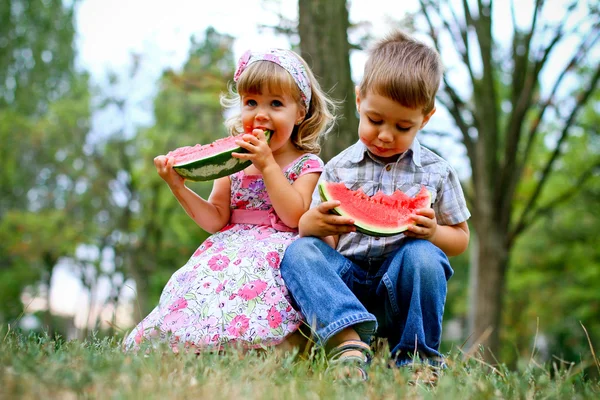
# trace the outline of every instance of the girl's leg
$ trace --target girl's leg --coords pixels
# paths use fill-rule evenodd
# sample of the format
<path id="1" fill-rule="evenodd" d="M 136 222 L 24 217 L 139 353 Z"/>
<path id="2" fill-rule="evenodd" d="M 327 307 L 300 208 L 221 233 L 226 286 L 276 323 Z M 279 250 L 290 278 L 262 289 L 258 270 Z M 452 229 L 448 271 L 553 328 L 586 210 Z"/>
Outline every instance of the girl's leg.
<path id="1" fill-rule="evenodd" d="M 447 280 L 452 276 L 453 271 L 445 254 L 438 248 L 426 240 L 410 239 L 386 261 L 381 268 L 388 268 L 377 289 L 377 295 L 383 299 L 384 307 L 381 325 L 382 334 L 388 337 L 388 342 L 392 351 L 392 356 L 399 357 L 397 364 L 410 363 L 410 354 L 416 353 L 433 361 L 441 358 L 439 351 L 442 328 L 442 322 L 447 289 Z"/>

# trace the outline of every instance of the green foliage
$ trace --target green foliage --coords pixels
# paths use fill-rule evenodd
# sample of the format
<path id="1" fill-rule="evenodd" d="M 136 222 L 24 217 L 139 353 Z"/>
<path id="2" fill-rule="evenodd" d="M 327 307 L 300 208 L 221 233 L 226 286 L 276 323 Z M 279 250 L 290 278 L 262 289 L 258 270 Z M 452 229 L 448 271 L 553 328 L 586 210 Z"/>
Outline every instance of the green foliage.
<path id="1" fill-rule="evenodd" d="M 203 398 L 218 399 L 245 398 L 252 399 L 313 398 L 374 399 L 398 399 L 409 398 L 436 399 L 557 398 L 583 399 L 595 398 L 600 390 L 600 381 L 585 377 L 579 365 L 550 364 L 543 366 L 525 361 L 519 364 L 518 370 L 510 371 L 502 365 L 496 368 L 486 366 L 477 358 L 451 354 L 449 358 L 449 368 L 443 372 L 437 384 L 432 386 L 418 379 L 407 369 L 389 369 L 386 357 L 376 356 L 369 371 L 370 379 L 367 383 L 349 383 L 335 382 L 322 353 L 318 351 L 310 360 L 288 353 L 278 353 L 272 350 L 248 352 L 244 355 L 232 350 L 220 353 L 203 353 L 199 355 L 184 353 L 174 354 L 166 348 L 135 354 L 122 353 L 119 341 L 114 338 L 92 338 L 86 341 L 69 341 L 34 335 L 25 336 L 0 330 L 0 364 L 4 367 L 0 376 L 0 398 L 61 398 L 65 397 L 171 399 Z"/>
<path id="2" fill-rule="evenodd" d="M 74 54 L 73 43 L 75 35 L 75 28 L 73 24 L 73 16 L 77 1 L 72 1 L 68 6 L 61 0 L 8 0 L 0 3 L 0 81 L 0 109 L 9 108 L 18 113 L 29 116 L 41 116 L 48 110 L 49 104 L 66 95 L 73 89 L 70 83 L 74 74 Z"/>
<path id="3" fill-rule="evenodd" d="M 532 351 L 533 343 L 527 339 L 537 335 L 544 344 L 539 351 L 539 358 L 554 356 L 573 362 L 581 361 L 587 352 L 590 339 L 593 344 L 600 343 L 600 250 L 596 244 L 600 233 L 600 215 L 597 208 L 600 203 L 600 143 L 597 128 L 600 118 L 595 110 L 600 102 L 600 92 L 597 92 L 578 120 L 578 125 L 572 128 L 574 132 L 565 144 L 565 155 L 555 169 L 540 197 L 538 219 L 516 243 L 512 257 L 507 301 L 504 316 L 505 325 L 504 336 L 514 348 L 505 348 L 502 359 L 508 362 Z M 525 199 L 539 178 L 527 170 L 517 193 Z M 543 152 L 539 151 L 532 156 L 532 166 L 547 158 L 549 151 Z M 545 137 L 552 139 L 552 130 Z"/>
<path id="4" fill-rule="evenodd" d="M 230 36 L 220 34 L 212 28 L 208 28 L 202 41 L 192 38 L 188 59 L 180 71 L 165 71 L 159 82 L 160 90 L 154 101 L 155 123 L 152 127 L 139 131 L 132 143 L 136 148 L 129 173 L 136 186 L 141 213 L 136 217 L 135 231 L 140 241 L 135 253 L 136 260 L 129 271 L 136 279 L 143 314 L 153 308 L 170 275 L 183 265 L 208 234 L 200 229 L 181 208 L 167 186 L 156 173 L 152 160 L 157 156 L 179 147 L 211 142 L 216 139 L 227 135 L 223 122 L 224 118 L 219 96 L 227 90 L 227 85 L 233 76 L 234 63 L 232 50 L 233 40 Z M 186 184 L 205 199 L 209 196 L 213 182 L 192 183 Z M 143 315 L 136 316 L 139 320 Z"/>
<path id="5" fill-rule="evenodd" d="M 71 253 L 75 249 L 76 238 L 84 241 L 86 235 L 82 229 L 81 196 L 86 182 L 82 180 L 83 147 L 87 135 L 90 113 L 87 75 L 76 71 L 73 66 L 75 57 L 73 45 L 74 33 L 73 17 L 74 3 L 66 7 L 61 0 L 35 1 L 12 0 L 0 3 L 0 83 L 0 148 L 3 166 L 0 172 L 0 235 L 2 239 L 0 264 L 0 290 L 3 300 L 0 306 L 0 321 L 10 321 L 21 314 L 20 295 L 25 286 L 34 286 L 40 279 L 47 285 L 52 274 L 52 270 L 59 258 Z"/>

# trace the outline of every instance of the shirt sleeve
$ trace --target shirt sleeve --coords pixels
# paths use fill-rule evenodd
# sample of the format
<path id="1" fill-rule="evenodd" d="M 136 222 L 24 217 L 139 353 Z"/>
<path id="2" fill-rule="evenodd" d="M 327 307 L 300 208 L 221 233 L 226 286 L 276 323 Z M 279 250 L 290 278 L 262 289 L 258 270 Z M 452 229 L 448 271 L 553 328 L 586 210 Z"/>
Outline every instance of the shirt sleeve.
<path id="1" fill-rule="evenodd" d="M 327 163 L 324 167 L 321 175 L 316 186 L 312 196 L 311 206 L 309 207 L 313 208 L 317 206 L 322 203 L 319 190 L 319 183 L 323 181 L 330 182 L 337 182 L 338 180 L 337 176 L 333 172 L 334 168 L 333 168 L 331 163 Z"/>
<path id="2" fill-rule="evenodd" d="M 436 213 L 436 219 L 440 225 L 454 225 L 468 220 L 471 215 L 467 207 L 462 187 L 456 173 L 452 167 L 448 165 L 448 174 L 445 180 L 443 180 L 440 190 L 438 192 L 438 200 L 434 205 L 434 209 Z"/>
<path id="3" fill-rule="evenodd" d="M 313 154 L 309 154 L 300 164 L 300 170 L 297 177 L 299 177 L 308 173 L 318 173 L 322 172 L 324 167 L 324 163 L 321 158 Z"/>

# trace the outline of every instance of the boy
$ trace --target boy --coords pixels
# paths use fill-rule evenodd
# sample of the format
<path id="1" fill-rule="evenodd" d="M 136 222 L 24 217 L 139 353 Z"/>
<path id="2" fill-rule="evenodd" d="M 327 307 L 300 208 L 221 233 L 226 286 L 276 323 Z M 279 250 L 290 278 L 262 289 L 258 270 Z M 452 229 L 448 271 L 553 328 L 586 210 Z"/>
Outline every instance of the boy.
<path id="1" fill-rule="evenodd" d="M 413 197 L 424 184 L 432 196 L 432 208 L 418 210 L 415 217 L 417 225 L 409 227 L 405 233 L 389 237 L 373 237 L 356 232 L 351 218 L 334 215 L 330 212 L 339 202 L 321 202 L 318 189 L 314 191 L 311 209 L 304 214 L 299 223 L 300 238 L 287 249 L 281 265 L 282 276 L 296 304 L 315 331 L 318 342 L 327 349 L 331 361 L 356 368 L 364 380 L 367 376 L 364 368 L 369 361 L 370 347 L 368 343 L 373 335 L 387 337 L 395 364 L 399 366 L 411 365 L 413 359 L 417 357 L 433 366 L 443 366 L 443 359 L 439 351 L 447 282 L 453 273 L 447 257 L 461 254 L 468 247 L 469 233 L 466 221 L 470 216 L 459 181 L 454 170 L 445 160 L 420 145 L 416 138 L 417 132 L 425 126 L 435 111 L 435 98 L 444 68 L 436 51 L 401 32 L 395 32 L 375 45 L 367 61 L 362 82 L 356 89 L 356 104 L 360 117 L 358 137 L 359 141 L 336 156 L 327 165 L 319 179 L 332 182 L 344 182 L 350 190 L 362 189 L 369 196 L 380 190 L 389 195 L 398 189 Z"/>

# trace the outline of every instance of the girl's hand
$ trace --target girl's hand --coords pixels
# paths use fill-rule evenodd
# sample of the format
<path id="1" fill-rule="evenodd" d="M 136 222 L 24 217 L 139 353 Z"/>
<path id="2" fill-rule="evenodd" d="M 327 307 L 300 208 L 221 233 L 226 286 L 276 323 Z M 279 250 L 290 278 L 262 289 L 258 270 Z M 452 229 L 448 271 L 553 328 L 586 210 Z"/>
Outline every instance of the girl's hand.
<path id="1" fill-rule="evenodd" d="M 184 185 L 184 178 L 179 175 L 173 168 L 175 158 L 161 155 L 154 158 L 154 164 L 159 175 L 170 187 L 175 188 L 180 187 Z"/>
<path id="2" fill-rule="evenodd" d="M 424 208 L 416 211 L 416 214 L 410 216 L 416 221 L 416 225 L 410 225 L 405 233 L 405 236 L 433 241 L 436 233 L 438 224 L 436 219 L 435 212 L 432 208 Z"/>
<path id="3" fill-rule="evenodd" d="M 261 129 L 254 129 L 252 134 L 243 134 L 240 139 L 236 141 L 236 144 L 248 151 L 248 153 L 232 153 L 232 156 L 244 160 L 251 160 L 255 167 L 262 173 L 267 166 L 273 165 L 277 165 L 270 148 L 263 130 Z"/>
<path id="4" fill-rule="evenodd" d="M 333 209 L 341 204 L 339 201 L 328 201 L 320 204 L 316 207 L 309 209 L 301 218 L 299 224 L 299 232 L 300 236 L 309 236 L 324 237 L 334 235 L 338 235 L 350 232 L 355 232 L 354 220 L 348 217 L 341 216 L 330 213 Z"/>

